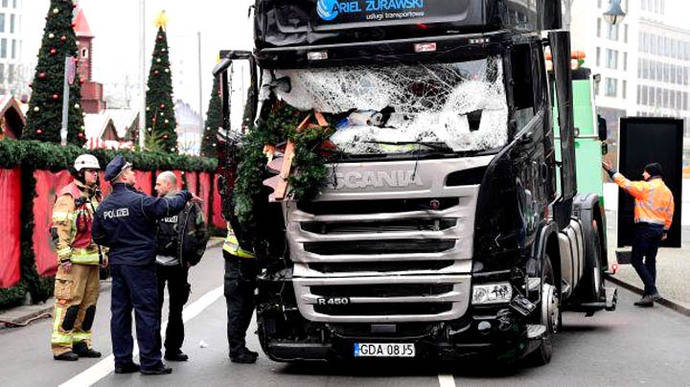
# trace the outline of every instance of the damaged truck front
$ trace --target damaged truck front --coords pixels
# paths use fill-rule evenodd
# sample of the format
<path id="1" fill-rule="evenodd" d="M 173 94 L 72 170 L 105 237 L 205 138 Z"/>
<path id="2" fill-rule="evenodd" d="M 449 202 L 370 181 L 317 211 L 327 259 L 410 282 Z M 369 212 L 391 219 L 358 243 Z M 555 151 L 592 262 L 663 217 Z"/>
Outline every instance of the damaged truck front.
<path id="1" fill-rule="evenodd" d="M 596 195 L 576 192 L 569 33 L 552 30 L 544 40 L 540 31 L 560 28 L 560 0 L 529 2 L 514 0 L 297 1 L 257 0 L 255 7 L 255 52 L 224 51 L 217 73 L 223 80 L 225 123 L 229 133 L 243 131 L 230 116 L 234 68 L 241 61 L 249 63 L 250 84 L 242 129 L 286 109 L 307 115 L 313 112 L 324 115 L 333 131 L 328 141 L 336 156 L 327 166 L 328 174 L 316 196 L 303 201 L 292 198 L 269 204 L 269 191 L 263 197 L 270 220 L 262 225 L 264 269 L 259 278 L 257 317 L 262 348 L 273 360 L 284 361 L 393 357 L 454 359 L 472 355 L 487 355 L 513 361 L 528 355 L 537 363 L 547 363 L 551 357 L 553 335 L 559 330 L 564 307 L 585 312 L 615 308 L 615 292 L 603 287 L 601 275 L 607 264 L 603 230 L 604 214 Z M 556 95 L 551 95 L 543 51 L 552 51 Z M 561 149 L 556 153 L 552 115 L 552 100 L 557 99 Z"/>

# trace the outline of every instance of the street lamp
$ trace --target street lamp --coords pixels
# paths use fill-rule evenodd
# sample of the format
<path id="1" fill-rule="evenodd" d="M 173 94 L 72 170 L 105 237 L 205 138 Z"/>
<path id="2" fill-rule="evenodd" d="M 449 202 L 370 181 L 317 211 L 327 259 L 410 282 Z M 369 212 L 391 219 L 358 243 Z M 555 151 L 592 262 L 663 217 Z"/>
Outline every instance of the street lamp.
<path id="1" fill-rule="evenodd" d="M 612 0 L 610 8 L 603 14 L 604 18 L 609 24 L 614 25 L 618 24 L 618 23 L 622 22 L 626 15 L 623 11 L 620 5 L 620 0 Z"/>

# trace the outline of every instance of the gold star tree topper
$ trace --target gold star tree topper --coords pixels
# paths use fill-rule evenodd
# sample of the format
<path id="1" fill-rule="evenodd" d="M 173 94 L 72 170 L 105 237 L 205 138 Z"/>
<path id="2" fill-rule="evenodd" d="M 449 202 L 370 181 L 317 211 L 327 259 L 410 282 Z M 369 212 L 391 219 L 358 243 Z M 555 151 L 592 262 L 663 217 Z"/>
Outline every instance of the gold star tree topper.
<path id="1" fill-rule="evenodd" d="M 155 25 L 160 28 L 161 28 L 166 31 L 167 24 L 169 20 L 169 19 L 166 14 L 166 10 L 162 10 L 158 15 L 155 21 Z"/>

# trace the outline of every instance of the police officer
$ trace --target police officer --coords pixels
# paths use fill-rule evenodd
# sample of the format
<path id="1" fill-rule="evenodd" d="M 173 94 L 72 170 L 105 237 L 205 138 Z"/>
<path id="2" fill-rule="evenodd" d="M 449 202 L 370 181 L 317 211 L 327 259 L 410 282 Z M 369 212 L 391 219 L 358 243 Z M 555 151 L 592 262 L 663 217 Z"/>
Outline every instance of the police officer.
<path id="1" fill-rule="evenodd" d="M 169 361 L 187 361 L 188 357 L 181 349 L 184 339 L 183 307 L 188 300 L 191 289 L 188 279 L 189 268 L 198 263 L 205 250 L 208 237 L 203 211 L 198 204 L 189 202 L 184 210 L 177 214 L 159 220 L 157 235 L 157 254 L 156 259 L 158 286 L 159 310 L 162 312 L 166 282 L 168 287 L 169 301 L 168 321 L 164 343 L 165 353 L 164 358 Z M 157 177 L 155 189 L 160 197 L 174 197 L 177 193 L 177 179 L 172 171 L 164 171 Z"/>
<path id="2" fill-rule="evenodd" d="M 158 310 L 158 299 L 155 260 L 156 251 L 155 234 L 156 220 L 173 215 L 181 211 L 189 200 L 201 201 L 187 191 L 178 192 L 173 198 L 154 198 L 137 191 L 133 188 L 135 181 L 132 165 L 118 155 L 106 167 L 105 178 L 112 183 L 113 191 L 101 204 L 97 210 L 94 223 L 93 236 L 95 241 L 110 248 L 110 259 L 112 279 L 111 320 L 111 337 L 115 361 L 115 373 L 125 373 L 140 372 L 147 375 L 169 374 L 173 371 L 161 361 L 160 317 Z M 137 339 L 140 351 L 141 367 L 132 360 L 133 341 L 131 334 L 132 308 L 135 308 Z"/>
<path id="3" fill-rule="evenodd" d="M 223 245 L 223 254 L 225 262 L 224 294 L 226 299 L 227 311 L 227 332 L 229 347 L 229 356 L 232 362 L 249 364 L 255 363 L 258 357 L 258 352 L 250 351 L 246 346 L 246 333 L 254 311 L 255 303 L 254 295 L 256 287 L 256 279 L 258 267 L 256 255 L 251 251 L 241 247 L 230 222 L 227 223 L 228 233 Z"/>
<path id="4" fill-rule="evenodd" d="M 672 223 L 674 208 L 674 199 L 672 193 L 662 180 L 663 174 L 661 165 L 657 163 L 652 163 L 645 166 L 642 175 L 645 181 L 631 181 L 617 171 L 608 162 L 603 162 L 603 167 L 620 188 L 635 198 L 634 216 L 635 228 L 632 250 L 631 263 L 644 284 L 644 293 L 642 299 L 634 304 L 643 307 L 650 307 L 660 296 L 655 285 L 656 279 L 656 255 L 660 242 L 666 239 Z"/>
<path id="5" fill-rule="evenodd" d="M 59 264 L 56 276 L 54 292 L 56 299 L 53 327 L 51 337 L 51 348 L 55 360 L 75 361 L 80 357 L 96 358 L 102 355 L 91 347 L 91 329 L 94 321 L 99 291 L 99 264 L 107 265 L 106 251 L 92 241 L 92 227 L 94 213 L 101 199 L 98 183 L 99 162 L 93 155 L 85 154 L 76 158 L 72 172 L 75 180 L 60 190 L 53 210 L 51 233 L 56 242 Z"/>

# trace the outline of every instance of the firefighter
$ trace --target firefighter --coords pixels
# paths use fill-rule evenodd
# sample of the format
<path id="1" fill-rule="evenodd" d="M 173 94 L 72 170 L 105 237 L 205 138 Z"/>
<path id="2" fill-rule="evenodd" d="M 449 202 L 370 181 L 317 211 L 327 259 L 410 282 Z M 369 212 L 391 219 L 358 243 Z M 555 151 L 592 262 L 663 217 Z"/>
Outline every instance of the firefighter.
<path id="1" fill-rule="evenodd" d="M 107 257 L 103 248 L 94 243 L 92 236 L 93 217 L 101 199 L 98 183 L 99 161 L 93 156 L 86 153 L 76 158 L 72 171 L 75 181 L 60 190 L 53 210 L 51 234 L 56 242 L 59 263 L 55 281 L 54 293 L 56 302 L 51 339 L 51 347 L 55 360 L 74 361 L 80 357 L 99 358 L 102 354 L 91 347 L 92 326 L 94 321 L 99 290 L 99 264 L 107 266 Z"/>
<path id="2" fill-rule="evenodd" d="M 157 220 L 179 213 L 190 199 L 200 203 L 198 198 L 186 191 L 182 191 L 169 198 L 154 198 L 134 190 L 135 179 L 131 164 L 118 155 L 106 167 L 105 179 L 112 183 L 113 191 L 101 204 L 95 214 L 93 234 L 95 241 L 109 247 L 112 279 L 111 316 L 111 334 L 116 374 L 130 373 L 139 371 L 146 375 L 170 374 L 172 370 L 161 361 L 160 317 L 158 309 L 158 298 L 155 259 L 156 255 L 156 244 L 155 237 Z M 131 324 L 133 308 L 135 310 L 137 339 L 140 352 L 141 366 L 133 362 L 132 354 L 133 344 Z"/>
<path id="3" fill-rule="evenodd" d="M 650 307 L 660 296 L 655 285 L 656 279 L 656 255 L 660 242 L 666 239 L 672 223 L 674 208 L 674 201 L 673 194 L 663 181 L 663 173 L 661 165 L 657 163 L 652 163 L 645 166 L 642 175 L 645 181 L 631 181 L 617 171 L 607 162 L 603 162 L 603 166 L 615 183 L 635 199 L 634 214 L 635 229 L 632 250 L 631 263 L 644 284 L 644 293 L 642 299 L 634 304 L 643 307 Z"/>
<path id="4" fill-rule="evenodd" d="M 224 292 L 227 308 L 227 332 L 229 348 L 229 356 L 232 362 L 249 364 L 255 363 L 258 357 L 258 352 L 250 351 L 246 346 L 245 336 L 254 311 L 255 303 L 254 295 L 256 287 L 256 279 L 258 267 L 256 255 L 251 251 L 241 247 L 230 222 L 227 223 L 228 233 L 223 245 L 223 254 L 225 263 Z"/>

